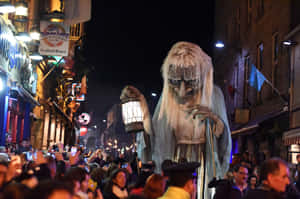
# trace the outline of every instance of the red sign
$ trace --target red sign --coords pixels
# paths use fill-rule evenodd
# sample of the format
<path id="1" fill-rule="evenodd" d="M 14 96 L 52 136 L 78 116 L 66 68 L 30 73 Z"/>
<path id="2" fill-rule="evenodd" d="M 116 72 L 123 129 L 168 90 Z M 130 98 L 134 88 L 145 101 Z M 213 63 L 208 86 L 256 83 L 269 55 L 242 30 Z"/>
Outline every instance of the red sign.
<path id="1" fill-rule="evenodd" d="M 85 136 L 86 135 L 88 131 L 87 127 L 81 127 L 80 130 L 80 136 Z"/>

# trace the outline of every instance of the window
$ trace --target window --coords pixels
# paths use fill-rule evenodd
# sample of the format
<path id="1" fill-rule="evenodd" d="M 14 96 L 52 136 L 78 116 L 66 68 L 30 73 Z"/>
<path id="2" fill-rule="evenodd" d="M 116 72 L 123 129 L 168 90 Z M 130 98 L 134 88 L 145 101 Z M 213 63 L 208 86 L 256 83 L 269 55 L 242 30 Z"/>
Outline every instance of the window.
<path id="1" fill-rule="evenodd" d="M 278 62 L 278 55 L 279 49 L 278 36 L 278 32 L 277 32 L 273 34 L 272 39 L 272 63 L 275 64 Z"/>
<path id="2" fill-rule="evenodd" d="M 237 37 L 236 35 L 236 40 L 240 40 L 240 8 L 237 9 L 236 20 L 236 33 Z"/>
<path id="3" fill-rule="evenodd" d="M 277 32 L 273 34 L 272 39 L 272 84 L 275 88 L 276 87 L 278 82 L 277 81 L 278 65 L 277 67 L 278 61 L 279 44 L 279 39 L 278 32 Z M 272 93 L 275 94 L 274 89 L 272 89 Z"/>
<path id="4" fill-rule="evenodd" d="M 250 61 L 250 57 L 248 56 L 246 56 L 244 60 L 244 82 L 243 97 L 243 106 L 246 108 L 248 105 L 248 81 L 249 75 Z"/>
<path id="5" fill-rule="evenodd" d="M 259 20 L 262 16 L 263 18 L 264 12 L 264 0 L 258 0 L 257 15 L 257 16 Z"/>
<path id="6" fill-rule="evenodd" d="M 257 67 L 258 69 L 262 69 L 263 67 L 263 50 L 264 48 L 263 43 L 260 43 L 257 47 Z"/>
<path id="7" fill-rule="evenodd" d="M 248 3 L 247 9 L 247 13 L 248 17 L 247 20 L 249 26 L 251 24 L 252 14 L 252 0 L 248 0 L 247 5 Z"/>

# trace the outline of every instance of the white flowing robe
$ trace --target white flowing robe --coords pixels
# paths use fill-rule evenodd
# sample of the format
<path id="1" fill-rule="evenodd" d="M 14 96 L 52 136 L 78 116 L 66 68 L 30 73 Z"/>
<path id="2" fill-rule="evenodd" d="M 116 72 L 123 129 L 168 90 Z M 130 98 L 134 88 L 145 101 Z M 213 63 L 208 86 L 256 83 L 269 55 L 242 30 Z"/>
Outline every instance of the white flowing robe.
<path id="1" fill-rule="evenodd" d="M 231 134 L 228 122 L 224 100 L 222 92 L 218 87 L 214 86 L 212 97 L 212 112 L 218 116 L 222 120 L 224 124 L 224 130 L 220 137 L 218 138 L 213 134 L 214 155 L 212 157 L 212 149 L 211 142 L 210 138 L 205 138 L 206 141 L 205 146 L 205 161 L 204 163 L 205 167 L 204 196 L 205 199 L 211 199 L 211 191 L 207 187 L 208 183 L 212 180 L 213 176 L 213 161 L 215 162 L 216 170 L 216 175 L 217 179 L 223 178 L 229 167 L 229 164 L 231 152 Z M 164 159 L 169 159 L 174 160 L 174 156 L 176 144 L 176 138 L 174 134 L 174 131 L 169 124 L 168 126 L 166 115 L 164 113 L 162 118 L 159 118 L 159 116 L 161 105 L 161 98 L 160 98 L 153 117 L 152 122 L 153 132 L 149 132 L 151 141 L 151 149 L 152 159 L 156 162 L 158 171 L 160 170 L 160 166 Z M 138 151 L 142 159 L 146 156 L 147 150 L 145 150 L 146 145 L 143 142 L 143 134 L 139 134 L 137 138 L 138 146 Z M 185 157 L 191 161 L 200 161 L 193 153 L 191 157 Z M 209 135 L 209 132 L 205 132 L 206 136 Z M 192 121 L 190 125 L 194 125 Z M 214 156 L 214 160 L 212 159 Z"/>

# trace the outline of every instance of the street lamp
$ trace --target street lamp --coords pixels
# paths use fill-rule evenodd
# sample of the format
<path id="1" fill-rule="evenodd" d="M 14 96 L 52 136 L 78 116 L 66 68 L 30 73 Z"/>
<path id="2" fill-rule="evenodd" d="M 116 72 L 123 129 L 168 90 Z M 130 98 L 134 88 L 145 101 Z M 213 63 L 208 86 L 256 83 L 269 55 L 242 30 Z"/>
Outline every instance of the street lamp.
<path id="1" fill-rule="evenodd" d="M 30 59 L 35 61 L 39 61 L 43 60 L 43 57 L 38 53 L 33 53 L 29 56 L 30 58 Z"/>
<path id="2" fill-rule="evenodd" d="M 218 42 L 214 45 L 218 48 L 223 48 L 224 47 L 224 43 L 221 41 L 216 41 Z"/>

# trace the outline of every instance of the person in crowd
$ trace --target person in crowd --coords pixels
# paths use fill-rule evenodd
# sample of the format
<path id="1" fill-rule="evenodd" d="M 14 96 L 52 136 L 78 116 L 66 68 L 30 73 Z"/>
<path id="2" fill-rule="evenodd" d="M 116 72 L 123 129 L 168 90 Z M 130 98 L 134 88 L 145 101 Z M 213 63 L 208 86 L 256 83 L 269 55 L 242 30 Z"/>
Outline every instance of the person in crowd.
<path id="1" fill-rule="evenodd" d="M 61 160 L 57 160 L 56 167 L 56 171 L 55 180 L 63 180 L 66 170 L 66 165 L 65 161 Z"/>
<path id="2" fill-rule="evenodd" d="M 128 193 L 126 185 L 127 185 L 127 171 L 124 169 L 121 168 L 117 169 L 112 172 L 108 182 L 107 183 L 104 189 L 104 194 L 103 192 L 104 199 L 123 199 L 128 197 Z"/>
<path id="3" fill-rule="evenodd" d="M 8 162 L 9 160 L 9 156 L 6 151 L 6 148 L 4 146 L 0 146 L 0 161 L 3 161 Z"/>
<path id="4" fill-rule="evenodd" d="M 164 176 L 165 180 L 166 178 L 166 181 L 165 192 L 169 186 L 169 174 L 167 170 L 167 168 L 171 166 L 173 163 L 173 161 L 169 159 L 166 159 L 162 162 L 161 167 L 161 175 Z"/>
<path id="5" fill-rule="evenodd" d="M 29 170 L 27 171 L 23 171 L 21 175 L 16 178 L 16 181 L 27 186 L 30 190 L 31 189 L 35 188 L 38 184 L 39 183 L 37 178 L 34 174 L 34 171 L 33 170 Z"/>
<path id="6" fill-rule="evenodd" d="M 233 169 L 233 181 L 229 180 L 221 180 L 217 182 L 216 183 L 215 188 L 216 186 L 216 192 L 214 196 L 214 199 L 223 199 L 227 198 L 234 199 L 241 199 L 246 192 L 247 188 L 248 170 L 248 168 L 243 165 L 242 165 L 237 164 Z"/>
<path id="7" fill-rule="evenodd" d="M 81 199 L 87 199 L 88 197 L 87 193 L 88 189 L 89 175 L 85 169 L 78 167 L 71 167 L 67 172 L 65 176 L 66 181 L 71 183 L 72 185 L 74 194 L 78 195 L 80 198 Z"/>
<path id="8" fill-rule="evenodd" d="M 284 160 L 277 158 L 273 158 L 268 160 L 267 160 L 262 164 L 260 172 L 260 177 L 262 184 L 257 189 L 251 190 L 248 191 L 245 197 L 245 199 L 253 199 L 251 198 L 260 199 L 267 199 L 272 198 L 276 199 L 287 198 L 286 187 L 290 184 L 289 175 L 289 169 L 287 164 Z"/>
<path id="9" fill-rule="evenodd" d="M 56 175 L 56 167 L 57 169 L 56 165 L 56 161 L 53 157 L 49 155 L 50 156 L 46 156 L 47 167 L 48 167 L 50 171 L 50 175 L 52 179 L 54 179 Z"/>
<path id="10" fill-rule="evenodd" d="M 92 180 L 97 183 L 97 188 L 100 188 L 100 190 L 103 190 L 104 186 L 104 180 L 106 175 L 106 171 L 102 168 L 97 168 L 93 170 L 92 169 L 91 176 L 90 174 Z"/>
<path id="11" fill-rule="evenodd" d="M 165 190 L 166 180 L 162 175 L 158 174 L 151 174 L 153 175 L 149 176 L 146 182 L 143 192 L 144 197 L 147 199 L 156 199 L 164 194 Z"/>
<path id="12" fill-rule="evenodd" d="M 3 191 L 2 196 L 3 199 L 30 199 L 30 195 L 31 193 L 30 189 L 26 185 L 19 183 L 9 183 L 11 184 L 7 185 Z"/>
<path id="13" fill-rule="evenodd" d="M 147 178 L 153 173 L 149 171 L 144 171 L 142 170 L 139 176 L 138 177 L 138 178 L 132 189 L 130 190 L 130 194 L 139 195 L 141 195 L 144 189 L 144 188 Z"/>
<path id="14" fill-rule="evenodd" d="M 23 139 L 20 145 L 17 150 L 17 154 L 22 154 L 23 152 L 27 152 L 31 150 L 30 144 L 29 140 L 25 139 Z"/>
<path id="15" fill-rule="evenodd" d="M 8 169 L 8 162 L 4 161 L 1 161 L 0 164 L 0 192 L 3 190 L 3 188 L 2 190 L 4 183 L 5 185 L 6 180 L 6 176 Z"/>
<path id="16" fill-rule="evenodd" d="M 161 199 L 191 199 L 196 197 L 196 186 L 195 182 L 196 180 L 196 176 L 194 175 L 196 170 L 200 165 L 200 163 L 192 162 L 188 163 L 175 163 L 170 166 L 166 170 L 169 174 L 170 185 L 169 187 L 162 197 L 158 198 Z"/>
<path id="17" fill-rule="evenodd" d="M 61 182 L 53 181 L 54 180 L 50 180 L 48 181 L 44 181 L 40 183 L 39 184 L 34 190 L 30 198 L 45 199 L 72 199 L 73 195 L 73 192 L 71 188 L 67 185 Z"/>
<path id="18" fill-rule="evenodd" d="M 249 190 L 252 189 L 250 190 L 256 189 L 256 188 L 258 184 L 258 180 L 256 176 L 255 175 L 251 175 L 248 179 L 249 183 L 248 184 L 248 188 Z"/>

